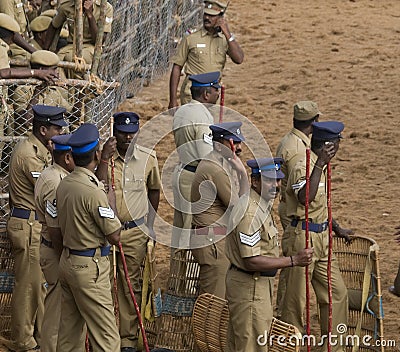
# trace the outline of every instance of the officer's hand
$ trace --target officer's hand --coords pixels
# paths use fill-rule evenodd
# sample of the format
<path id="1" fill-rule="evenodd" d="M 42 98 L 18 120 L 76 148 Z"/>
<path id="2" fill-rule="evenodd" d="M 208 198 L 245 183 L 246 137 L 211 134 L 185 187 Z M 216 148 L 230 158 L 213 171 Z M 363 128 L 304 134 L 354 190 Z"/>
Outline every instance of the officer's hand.
<path id="1" fill-rule="evenodd" d="M 337 151 L 337 149 L 334 143 L 330 142 L 326 142 L 318 153 L 318 160 L 322 162 L 322 165 L 327 165 L 335 155 Z M 319 163 L 317 164 L 321 165 L 321 163 Z"/>
<path id="2" fill-rule="evenodd" d="M 173 99 L 169 101 L 168 109 L 171 109 L 176 108 L 180 105 L 179 104 L 177 99 Z"/>
<path id="3" fill-rule="evenodd" d="M 393 235 L 397 237 L 395 238 L 398 243 L 400 244 L 400 226 L 399 226 L 394 229 L 399 230 Z"/>
<path id="4" fill-rule="evenodd" d="M 215 27 L 217 28 L 219 27 L 224 35 L 225 35 L 229 38 L 231 34 L 230 33 L 229 28 L 227 22 L 223 16 L 219 16 L 216 22 Z"/>
<path id="5" fill-rule="evenodd" d="M 109 160 L 114 154 L 116 150 L 117 144 L 116 137 L 112 136 L 113 137 L 109 137 L 107 141 L 104 143 L 101 155 L 101 159 L 104 160 Z"/>
<path id="6" fill-rule="evenodd" d="M 345 229 L 340 227 L 341 226 L 337 226 L 334 230 L 336 236 L 345 239 L 346 243 L 350 244 L 352 240 L 350 236 L 354 235 L 354 234 L 353 230 L 349 229 Z"/>
<path id="7" fill-rule="evenodd" d="M 55 80 L 59 79 L 58 78 L 58 71 L 55 69 L 47 69 L 43 70 L 35 69 L 34 72 L 34 77 L 44 81 L 48 83 L 54 84 Z"/>
<path id="8" fill-rule="evenodd" d="M 83 6 L 83 10 L 86 15 L 92 15 L 93 13 L 93 0 L 84 0 Z"/>
<path id="9" fill-rule="evenodd" d="M 115 210 L 116 208 L 116 197 L 114 188 L 110 185 L 109 186 L 107 195 L 109 204 L 112 209 Z"/>
<path id="10" fill-rule="evenodd" d="M 300 266 L 302 267 L 310 265 L 312 263 L 312 259 L 314 250 L 313 248 L 307 248 L 309 249 L 304 249 L 294 256 L 292 256 L 294 266 Z"/>

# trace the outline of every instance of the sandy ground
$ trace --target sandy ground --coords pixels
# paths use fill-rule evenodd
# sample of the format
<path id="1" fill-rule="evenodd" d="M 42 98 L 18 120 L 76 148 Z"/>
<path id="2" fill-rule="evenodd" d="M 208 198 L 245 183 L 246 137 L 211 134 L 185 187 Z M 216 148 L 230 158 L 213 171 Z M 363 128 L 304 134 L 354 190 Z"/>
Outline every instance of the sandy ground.
<path id="1" fill-rule="evenodd" d="M 229 61 L 226 67 L 223 80 L 226 87 L 225 105 L 236 110 L 253 122 L 263 134 L 271 149 L 275 151 L 280 139 L 291 129 L 293 104 L 300 100 L 315 100 L 324 114 L 322 120 L 341 120 L 345 125 L 344 138 L 339 152 L 333 163 L 333 208 L 334 216 L 342 226 L 351 228 L 359 235 L 371 237 L 379 243 L 380 251 L 384 313 L 385 338 L 397 341 L 396 351 L 400 346 L 399 334 L 400 330 L 399 308 L 400 300 L 387 292 L 388 286 L 392 284 L 400 261 L 400 249 L 393 237 L 395 227 L 399 226 L 400 192 L 398 171 L 400 166 L 398 146 L 400 137 L 398 112 L 400 108 L 400 71 L 399 64 L 400 42 L 400 2 L 396 0 L 328 0 L 280 1 L 250 0 L 245 2 L 232 1 L 226 16 L 231 28 L 245 52 L 245 62 L 238 66 Z M 168 74 L 123 104 L 120 108 L 138 111 L 146 121 L 165 110 L 168 104 Z M 165 282 L 168 274 L 169 262 L 168 249 L 160 247 L 157 255 L 161 279 Z M 172 150 L 170 135 L 156 148 L 161 167 Z M 172 209 L 163 199 L 159 212 L 168 221 L 172 221 Z"/>

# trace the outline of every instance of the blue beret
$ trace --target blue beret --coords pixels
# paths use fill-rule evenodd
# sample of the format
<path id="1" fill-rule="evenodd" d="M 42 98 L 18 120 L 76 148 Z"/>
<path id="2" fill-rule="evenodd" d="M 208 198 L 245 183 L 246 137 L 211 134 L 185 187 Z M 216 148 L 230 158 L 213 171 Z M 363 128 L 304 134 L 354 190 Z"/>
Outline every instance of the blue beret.
<path id="1" fill-rule="evenodd" d="M 32 108 L 34 115 L 34 120 L 45 122 L 62 127 L 69 125 L 64 119 L 63 115 L 66 111 L 66 109 L 62 107 L 42 105 L 33 105 Z"/>
<path id="2" fill-rule="evenodd" d="M 132 112 L 118 112 L 113 115 L 114 119 L 114 125 L 117 130 L 122 132 L 129 133 L 135 133 L 138 131 L 139 127 L 139 117 L 136 113 Z"/>
<path id="3" fill-rule="evenodd" d="M 235 142 L 240 142 L 245 141 L 245 139 L 241 132 L 240 128 L 243 124 L 240 122 L 224 122 L 226 123 L 214 124 L 216 125 L 211 125 L 210 128 L 212 132 L 213 139 L 218 139 L 222 138 L 227 140 L 231 139 Z"/>
<path id="4" fill-rule="evenodd" d="M 340 138 L 342 138 L 341 133 L 342 132 L 344 128 L 344 124 L 342 122 L 334 121 L 326 121 L 322 122 L 316 122 L 312 123 L 313 128 L 312 137 L 313 139 L 318 140 L 330 140 Z"/>
<path id="5" fill-rule="evenodd" d="M 284 161 L 282 158 L 262 158 L 258 159 L 247 160 L 247 164 L 251 169 L 252 174 L 260 174 L 265 177 L 270 178 L 277 179 L 281 179 L 285 177 L 285 176 L 281 170 L 281 166 Z"/>
<path id="6" fill-rule="evenodd" d="M 188 79 L 192 81 L 192 87 L 213 87 L 217 89 L 218 89 L 222 86 L 219 84 L 220 72 L 218 71 L 214 71 L 216 72 L 212 72 L 195 75 L 190 75 Z"/>
<path id="7" fill-rule="evenodd" d="M 83 154 L 91 151 L 98 145 L 99 141 L 99 132 L 97 128 L 94 124 L 88 123 L 84 123 L 73 133 L 69 140 L 69 144 L 72 148 L 72 153 L 77 154 Z"/>
<path id="8" fill-rule="evenodd" d="M 73 134 L 64 134 L 60 135 L 57 135 L 52 137 L 51 140 L 53 143 L 53 150 L 68 151 L 72 150 L 71 149 L 71 146 L 69 145 L 69 141 L 72 135 Z"/>

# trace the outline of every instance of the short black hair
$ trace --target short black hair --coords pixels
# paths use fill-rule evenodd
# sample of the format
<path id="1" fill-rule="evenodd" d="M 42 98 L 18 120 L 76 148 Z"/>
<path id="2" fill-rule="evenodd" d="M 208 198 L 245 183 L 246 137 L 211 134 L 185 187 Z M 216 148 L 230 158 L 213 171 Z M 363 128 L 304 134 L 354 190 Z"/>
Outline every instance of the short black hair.
<path id="1" fill-rule="evenodd" d="M 319 113 L 312 118 L 308 120 L 301 120 L 293 119 L 293 124 L 294 128 L 295 128 L 300 130 L 308 127 L 319 117 Z"/>
<path id="2" fill-rule="evenodd" d="M 99 144 L 97 144 L 95 148 L 92 150 L 88 152 L 81 154 L 77 154 L 72 152 L 72 155 L 76 166 L 83 167 L 87 166 L 89 164 L 94 160 L 94 156 L 97 150 L 98 152 L 99 148 Z"/>
<path id="3" fill-rule="evenodd" d="M 41 121 L 34 119 L 33 118 L 32 127 L 32 132 L 35 134 L 39 133 L 40 127 L 45 126 L 43 127 L 49 128 L 52 124 L 46 121 Z"/>
<path id="4" fill-rule="evenodd" d="M 193 87 L 193 86 L 189 89 L 191 90 L 191 94 L 193 99 L 199 98 L 204 92 L 205 90 L 208 93 L 212 92 L 211 91 L 211 87 Z"/>

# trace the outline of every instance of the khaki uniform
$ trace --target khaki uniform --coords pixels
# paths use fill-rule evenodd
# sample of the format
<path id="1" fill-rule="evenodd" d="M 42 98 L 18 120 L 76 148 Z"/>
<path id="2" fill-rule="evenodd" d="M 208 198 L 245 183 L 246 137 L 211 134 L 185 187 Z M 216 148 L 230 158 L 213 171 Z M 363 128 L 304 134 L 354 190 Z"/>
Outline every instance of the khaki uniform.
<path id="1" fill-rule="evenodd" d="M 109 276 L 110 264 L 108 254 L 104 247 L 108 246 L 106 235 L 112 234 L 120 228 L 121 224 L 110 208 L 104 186 L 90 170 L 81 167 L 78 167 L 61 181 L 56 193 L 58 221 L 63 235 L 64 249 L 60 261 L 59 271 L 62 290 L 61 317 L 57 350 L 68 352 L 81 351 L 84 347 L 84 339 L 76 339 L 84 332 L 85 321 L 89 331 L 90 341 L 94 351 L 119 351 L 120 345 L 118 331 L 114 314 Z M 73 251 L 85 251 L 93 249 L 92 256 L 73 254 Z"/>
<path id="2" fill-rule="evenodd" d="M 290 225 L 286 228 L 282 242 L 287 247 L 283 250 L 286 256 L 295 255 L 305 247 L 305 232 L 302 227 L 305 211 L 304 207 L 298 200 L 298 191 L 305 186 L 305 158 L 296 164 L 288 179 L 286 191 L 287 215 L 292 219 L 299 219 L 298 224 L 294 226 Z M 310 246 L 314 248 L 313 260 L 309 268 L 309 276 L 316 295 L 319 306 L 320 316 L 321 334 L 328 334 L 329 302 L 328 298 L 327 277 L 328 257 L 329 229 L 323 231 L 319 232 L 310 231 Z M 302 317 L 305 305 L 305 269 L 300 267 L 294 267 L 287 271 L 286 291 L 281 319 L 296 326 L 299 330 L 303 332 L 303 321 Z M 336 327 L 340 324 L 347 324 L 348 304 L 347 291 L 336 260 L 333 256 L 331 269 L 332 277 L 332 320 L 333 334 L 337 334 Z M 326 224 L 328 216 L 326 185 L 326 169 L 322 174 L 315 199 L 309 205 L 309 214 L 310 224 Z M 310 173 L 313 168 L 317 159 L 316 154 L 311 153 Z M 343 346 L 333 346 L 333 350 L 344 350 Z M 328 346 L 324 345 L 325 351 Z"/>
<path id="3" fill-rule="evenodd" d="M 20 28 L 20 33 L 23 34 L 25 33 L 27 26 L 27 22 L 25 14 L 24 4 L 25 0 L 1 0 L 0 3 L 0 13 L 4 13 L 8 15 L 14 19 L 19 24 Z"/>
<path id="4" fill-rule="evenodd" d="M 224 35 L 220 33 L 212 35 L 203 28 L 183 38 L 178 47 L 177 52 L 171 61 L 175 64 L 185 68 L 184 69 L 186 76 L 182 84 L 180 91 L 180 99 L 182 105 L 188 103 L 191 99 L 190 86 L 188 78 L 189 75 L 198 74 L 209 72 L 218 71 L 222 72 L 226 62 L 226 55 L 229 55 L 228 50 L 228 43 Z"/>
<path id="5" fill-rule="evenodd" d="M 235 227 L 232 233 L 227 237 L 226 246 L 226 254 L 232 266 L 228 271 L 226 279 L 226 296 L 229 308 L 228 351 L 242 352 L 257 351 L 266 352 L 268 348 L 257 343 L 257 337 L 269 330 L 273 315 L 272 301 L 273 295 L 273 288 L 275 271 L 267 272 L 245 272 L 244 258 L 259 256 L 279 257 L 279 244 L 278 233 L 271 215 L 271 205 L 257 194 L 254 190 L 250 190 L 250 194 L 242 196 L 237 204 L 232 210 L 230 221 L 230 227 Z"/>
<path id="6" fill-rule="evenodd" d="M 46 291 L 44 278 L 40 268 L 39 257 L 40 237 L 41 225 L 35 218 L 34 186 L 43 169 L 49 165 L 51 160 L 51 154 L 47 149 L 32 133 L 27 139 L 20 141 L 15 147 L 11 156 L 9 171 L 9 179 L 10 201 L 13 207 L 7 225 L 8 234 L 12 242 L 15 261 L 15 285 L 12 298 L 11 334 L 14 341 L 16 350 L 25 350 L 36 346 L 39 342 L 44 298 Z M 36 322 L 36 341 L 34 337 L 35 320 Z"/>
<path id="7" fill-rule="evenodd" d="M 278 211 L 283 230 L 290 224 L 290 219 L 286 213 L 286 203 L 285 196 L 288 177 L 299 159 L 300 158 L 304 158 L 306 154 L 306 148 L 310 147 L 310 138 L 298 129 L 293 128 L 290 132 L 284 136 L 277 148 L 276 156 L 281 157 L 284 161 L 281 167 L 281 170 L 285 176 L 281 181 L 281 194 Z M 277 295 L 277 305 L 276 316 L 280 317 L 282 309 L 282 305 L 285 304 L 283 300 L 285 292 L 285 281 L 286 283 L 285 275 L 288 269 L 289 268 L 284 268 L 280 271 Z M 286 245 L 282 244 L 282 247 L 286 249 Z M 284 251 L 282 255 L 287 255 Z"/>
<path id="8" fill-rule="evenodd" d="M 35 86 L 29 85 L 18 85 L 14 92 L 14 127 L 15 135 L 24 135 L 30 126 L 24 117 L 24 113 L 25 113 L 33 96 L 35 90 Z M 47 86 L 40 91 L 37 97 L 38 99 L 37 104 L 64 107 L 68 113 L 72 111 L 73 106 L 63 97 L 69 94 L 63 87 L 57 87 Z"/>
<path id="9" fill-rule="evenodd" d="M 60 182 L 68 173 L 65 169 L 57 164 L 53 164 L 43 171 L 39 177 L 35 185 L 35 202 L 38 219 L 42 226 L 41 234 L 42 238 L 40 248 L 40 264 L 47 283 L 47 292 L 44 303 L 45 308 L 42 327 L 41 350 L 47 352 L 56 352 L 61 310 L 61 288 L 59 282 L 58 268 L 59 264 L 59 259 L 52 246 L 51 239 L 47 231 L 47 227 L 58 228 L 56 201 L 56 191 Z"/>
<path id="10" fill-rule="evenodd" d="M 52 24 L 55 28 L 60 28 L 67 20 L 68 30 L 69 30 L 68 45 L 60 49 L 58 53 L 57 53 L 61 61 L 67 61 L 74 62 L 73 51 L 73 45 L 75 17 L 75 0 L 61 0 L 58 8 L 57 13 L 53 19 Z M 84 14 L 83 19 L 83 47 L 82 56 L 87 64 L 91 64 L 93 59 L 94 49 L 94 45 L 90 43 L 92 39 L 89 27 L 89 23 L 87 18 Z M 105 23 L 104 28 L 104 33 L 111 33 L 111 26 L 113 18 L 113 8 L 111 4 L 107 2 Z M 93 3 L 93 15 L 97 23 L 100 17 L 100 8 L 101 0 L 95 0 Z"/>
<path id="11" fill-rule="evenodd" d="M 191 186 L 195 170 L 200 160 L 212 151 L 212 138 L 209 136 L 210 132 L 209 126 L 214 123 L 213 117 L 205 105 L 195 100 L 191 100 L 190 103 L 182 106 L 176 111 L 173 121 L 173 130 L 175 143 L 179 157 L 180 164 L 176 166 L 172 177 L 174 200 L 174 232 L 173 247 L 187 247 L 189 244 L 189 233 L 181 232 L 177 229 L 186 229 L 190 231 L 192 223 L 190 196 L 191 198 Z M 183 168 L 187 165 L 189 165 L 188 169 Z"/>
<path id="12" fill-rule="evenodd" d="M 228 224 L 229 216 L 229 208 L 238 201 L 239 185 L 236 173 L 227 160 L 219 152 L 213 151 L 205 157 L 206 158 L 199 163 L 192 184 L 191 196 L 192 204 L 192 223 L 194 227 L 203 228 L 207 228 L 205 234 L 197 234 L 194 230 L 191 240 L 192 251 L 194 256 L 200 267 L 200 294 L 207 292 L 218 296 L 225 299 L 225 286 L 224 284 L 226 273 L 230 264 L 225 254 L 225 241 L 223 233 Z M 211 244 L 204 247 L 207 242 Z"/>
<path id="13" fill-rule="evenodd" d="M 142 223 L 144 218 L 148 213 L 148 195 L 147 190 L 159 190 L 161 186 L 158 164 L 155 152 L 141 146 L 135 145 L 133 156 L 129 161 L 124 171 L 124 158 L 116 152 L 114 156 L 115 164 L 114 172 L 116 201 L 119 219 L 123 225 L 133 220 L 140 226 L 122 230 L 121 235 L 121 241 L 123 248 L 130 278 L 137 302 L 140 304 L 141 298 L 140 268 L 146 255 L 148 238 L 146 225 Z M 121 257 L 118 251 L 117 260 L 117 279 L 120 329 L 121 347 L 136 347 L 138 336 L 138 321 L 136 313 L 125 277 Z M 113 264 L 111 259 L 111 278 L 113 278 Z M 111 181 L 111 168 L 110 166 L 108 178 Z"/>
<path id="14" fill-rule="evenodd" d="M 4 136 L 5 122 L 9 113 L 9 108 L 6 103 L 8 95 L 8 86 L 0 86 L 0 96 L 5 99 L 1 99 L 0 106 L 0 137 Z M 10 60 L 8 55 L 9 47 L 6 42 L 4 42 L 0 37 L 0 69 L 5 69 L 10 68 L 9 64 Z M 4 142 L 0 142 L 0 151 L 2 151 L 4 146 Z"/>

